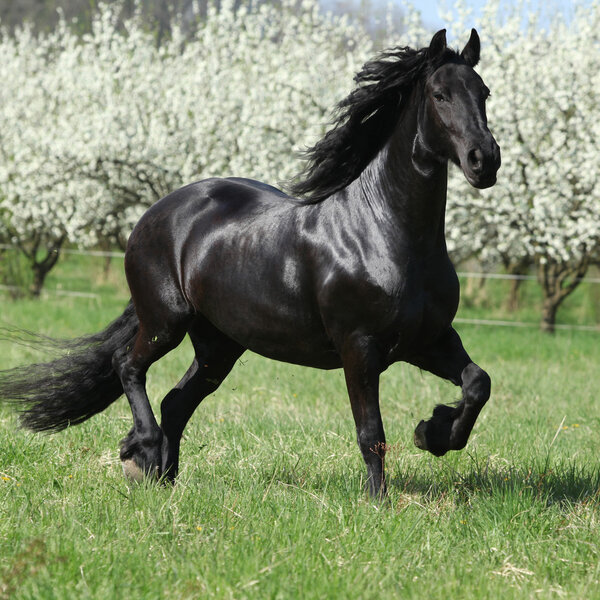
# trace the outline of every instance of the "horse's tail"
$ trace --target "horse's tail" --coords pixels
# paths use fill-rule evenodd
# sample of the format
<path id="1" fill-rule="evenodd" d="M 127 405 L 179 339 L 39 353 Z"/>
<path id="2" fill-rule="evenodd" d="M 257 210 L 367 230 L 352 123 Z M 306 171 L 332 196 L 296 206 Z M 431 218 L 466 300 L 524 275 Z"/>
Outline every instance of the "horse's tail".
<path id="1" fill-rule="evenodd" d="M 123 393 L 121 382 L 112 365 L 112 358 L 115 351 L 131 342 L 138 330 L 139 322 L 131 301 L 121 316 L 97 334 L 66 341 L 54 340 L 40 337 L 36 338 L 40 346 L 63 351 L 63 355 L 52 361 L 0 371 L 0 400 L 11 402 L 20 406 L 22 425 L 35 431 L 59 431 L 70 425 L 81 423 L 105 409 Z"/>

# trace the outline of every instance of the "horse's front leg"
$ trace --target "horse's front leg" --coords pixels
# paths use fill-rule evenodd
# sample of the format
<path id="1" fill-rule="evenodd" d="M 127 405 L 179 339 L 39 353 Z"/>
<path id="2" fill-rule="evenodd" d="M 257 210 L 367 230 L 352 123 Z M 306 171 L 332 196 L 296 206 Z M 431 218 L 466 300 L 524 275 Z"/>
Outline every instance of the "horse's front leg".
<path id="1" fill-rule="evenodd" d="M 369 493 L 373 497 L 383 497 L 386 493 L 385 475 L 384 474 L 385 436 L 379 406 L 379 389 L 380 363 L 369 339 L 364 337 L 357 337 L 349 340 L 345 343 L 341 354 L 347 387 L 353 415 L 355 421 L 358 444 L 367 467 L 367 484 Z"/>
<path id="2" fill-rule="evenodd" d="M 444 336 L 424 354 L 409 362 L 434 374 L 449 380 L 462 387 L 462 400 L 455 406 L 438 405 L 433 411 L 433 415 L 428 421 L 421 421 L 415 429 L 414 438 L 415 445 L 421 449 L 427 450 L 437 456 L 442 456 L 449 450 L 459 450 L 464 448 L 480 412 L 490 396 L 491 381 L 487 373 L 472 361 L 465 350 L 459 336 L 451 327 Z"/>

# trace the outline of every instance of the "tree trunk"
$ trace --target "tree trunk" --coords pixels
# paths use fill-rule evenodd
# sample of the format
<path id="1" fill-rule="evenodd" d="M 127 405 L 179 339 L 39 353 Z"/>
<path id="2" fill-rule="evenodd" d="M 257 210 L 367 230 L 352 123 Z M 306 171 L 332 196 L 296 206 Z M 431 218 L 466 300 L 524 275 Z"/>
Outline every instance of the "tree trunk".
<path id="1" fill-rule="evenodd" d="M 47 275 L 58 259 L 58 252 L 56 252 L 56 258 L 52 261 L 48 261 L 34 262 L 31 266 L 33 273 L 33 279 L 31 283 L 29 291 L 31 296 L 35 298 L 39 298 L 45 282 Z"/>
<path id="2" fill-rule="evenodd" d="M 29 289 L 30 296 L 38 299 L 41 294 L 47 275 L 57 262 L 60 254 L 60 250 L 65 239 L 64 237 L 51 244 L 46 253 L 45 257 L 41 260 L 37 260 L 37 249 L 33 252 L 30 258 L 31 262 L 31 268 L 33 272 L 33 280 Z"/>
<path id="3" fill-rule="evenodd" d="M 586 273 L 590 263 L 589 257 L 585 255 L 576 262 L 570 263 L 559 263 L 547 258 L 544 263 L 538 263 L 538 277 L 544 296 L 542 309 L 541 330 L 550 333 L 554 333 L 556 324 L 556 317 L 559 306 L 580 284 Z"/>
<path id="4" fill-rule="evenodd" d="M 520 290 L 523 279 L 511 279 L 510 282 L 509 292 L 508 296 L 506 300 L 506 309 L 510 312 L 515 312 L 519 308 L 520 302 Z"/>
<path id="5" fill-rule="evenodd" d="M 478 305 L 486 301 L 486 288 L 487 278 L 483 274 L 479 276 L 468 277 L 465 286 L 465 297 L 471 300 L 474 305 Z"/>
<path id="6" fill-rule="evenodd" d="M 525 276 L 529 274 L 532 263 L 529 257 L 519 259 L 515 262 L 506 257 L 504 257 L 502 262 L 505 270 L 508 275 L 516 276 L 516 278 L 510 280 L 509 293 L 505 301 L 505 308 L 510 312 L 514 312 L 519 308 L 520 302 L 520 293 L 524 279 L 518 278 L 521 276 Z"/>
<path id="7" fill-rule="evenodd" d="M 109 255 L 108 255 L 104 257 L 103 272 L 103 280 L 106 281 L 108 280 L 111 268 L 112 260 L 111 256 Z"/>
<path id="8" fill-rule="evenodd" d="M 112 263 L 112 258 L 110 254 L 111 248 L 110 244 L 107 240 L 103 239 L 99 245 L 101 250 L 106 253 L 103 260 L 103 269 L 102 273 L 103 281 L 107 281 L 109 277 L 110 272 Z"/>
<path id="9" fill-rule="evenodd" d="M 561 300 L 557 300 L 556 297 L 545 297 L 542 307 L 542 317 L 540 325 L 541 331 L 552 334 L 555 332 L 556 317 Z"/>
<path id="10" fill-rule="evenodd" d="M 41 291 L 43 287 L 46 277 L 48 270 L 43 267 L 42 263 L 33 263 L 32 266 L 33 275 L 33 279 L 30 285 L 29 292 L 31 297 L 37 298 L 41 295 Z"/>
<path id="11" fill-rule="evenodd" d="M 474 277 L 468 277 L 466 281 L 465 290 L 465 295 L 468 299 L 469 298 L 473 297 L 475 293 L 475 285 L 476 278 Z"/>

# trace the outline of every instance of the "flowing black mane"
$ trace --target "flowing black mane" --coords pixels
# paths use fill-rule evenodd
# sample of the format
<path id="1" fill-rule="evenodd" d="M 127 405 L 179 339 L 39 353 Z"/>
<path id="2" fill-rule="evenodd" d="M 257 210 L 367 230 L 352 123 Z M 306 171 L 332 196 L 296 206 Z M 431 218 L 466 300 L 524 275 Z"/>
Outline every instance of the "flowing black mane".
<path id="1" fill-rule="evenodd" d="M 305 152 L 308 164 L 299 181 L 291 185 L 291 194 L 304 197 L 308 202 L 319 202 L 348 185 L 357 178 L 388 140 L 396 125 L 411 91 L 416 82 L 427 76 L 444 63 L 463 60 L 458 53 L 448 48 L 432 62 L 426 47 L 418 50 L 407 47 L 397 47 L 384 52 L 377 59 L 367 62 L 354 79 L 358 85 L 350 94 L 337 105 L 333 126 L 319 142 Z"/>

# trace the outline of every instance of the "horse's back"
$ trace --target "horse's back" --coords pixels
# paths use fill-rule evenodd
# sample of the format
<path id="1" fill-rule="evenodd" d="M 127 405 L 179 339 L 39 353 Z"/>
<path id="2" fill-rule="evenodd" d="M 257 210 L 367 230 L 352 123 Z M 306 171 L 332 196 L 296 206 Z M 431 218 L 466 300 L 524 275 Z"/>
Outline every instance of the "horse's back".
<path id="1" fill-rule="evenodd" d="M 212 178 L 195 182 L 178 189 L 164 197 L 149 208 L 142 216 L 134 228 L 128 242 L 127 254 L 138 244 L 149 243 L 155 245 L 162 240 L 172 242 L 179 248 L 181 243 L 186 236 L 197 236 L 202 234 L 193 230 L 205 230 L 214 228 L 224 224 L 237 222 L 241 227 L 256 220 L 263 221 L 268 214 L 279 215 L 302 205 L 301 201 L 291 197 L 275 187 L 255 180 L 239 178 Z"/>
<path id="2" fill-rule="evenodd" d="M 231 212 L 263 206 L 275 205 L 279 208 L 300 204 L 301 202 L 289 196 L 279 189 L 266 183 L 249 179 L 233 178 L 213 178 L 197 181 L 182 187 L 172 192 L 151 206 L 148 210 L 140 219 L 134 230 L 144 226 L 149 222 L 159 219 L 165 223 L 172 219 L 177 220 L 182 217 L 186 219 L 196 216 L 201 217 L 202 213 L 217 209 L 221 211 L 227 210 Z"/>

